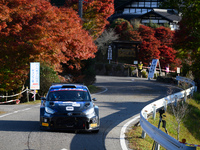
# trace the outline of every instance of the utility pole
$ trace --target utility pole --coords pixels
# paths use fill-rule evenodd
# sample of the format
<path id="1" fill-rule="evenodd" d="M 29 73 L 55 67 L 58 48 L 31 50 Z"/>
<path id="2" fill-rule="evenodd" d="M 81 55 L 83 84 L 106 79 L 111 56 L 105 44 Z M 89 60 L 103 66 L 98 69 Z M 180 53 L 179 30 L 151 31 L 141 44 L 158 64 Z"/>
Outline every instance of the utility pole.
<path id="1" fill-rule="evenodd" d="M 82 20 L 83 7 L 83 0 L 79 0 L 78 11 L 79 16 Z"/>

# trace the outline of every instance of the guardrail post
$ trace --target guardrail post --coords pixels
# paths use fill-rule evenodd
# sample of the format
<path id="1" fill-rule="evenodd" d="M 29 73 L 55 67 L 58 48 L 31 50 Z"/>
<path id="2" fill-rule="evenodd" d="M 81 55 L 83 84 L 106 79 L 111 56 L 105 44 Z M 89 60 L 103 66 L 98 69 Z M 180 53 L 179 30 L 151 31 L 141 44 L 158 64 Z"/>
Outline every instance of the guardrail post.
<path id="1" fill-rule="evenodd" d="M 155 145 L 155 149 L 153 150 L 160 150 L 160 143 L 159 145 L 156 141 Z"/>
<path id="2" fill-rule="evenodd" d="M 144 139 L 146 137 L 146 133 L 143 129 L 142 131 L 142 138 Z M 144 114 L 144 118 L 147 119 L 147 111 L 145 110 Z"/>
<path id="3" fill-rule="evenodd" d="M 195 92 L 197 92 L 197 86 L 195 86 Z"/>
<path id="4" fill-rule="evenodd" d="M 183 150 L 195 150 L 198 149 L 194 146 L 185 146 Z"/>
<path id="5" fill-rule="evenodd" d="M 184 97 L 184 102 L 186 102 L 187 98 L 187 94 L 185 90 Z"/>
<path id="6" fill-rule="evenodd" d="M 177 105 L 178 97 L 179 96 L 175 95 L 175 101 L 174 105 L 176 108 Z"/>
<path id="7" fill-rule="evenodd" d="M 6 101 L 7 103 L 7 98 L 8 94 L 6 91 Z"/>
<path id="8" fill-rule="evenodd" d="M 156 104 L 154 104 L 153 107 L 153 118 L 155 121 L 156 115 Z"/>
<path id="9" fill-rule="evenodd" d="M 192 89 L 191 94 L 192 98 L 193 97 L 194 89 Z"/>
<path id="10" fill-rule="evenodd" d="M 27 97 L 27 102 L 29 102 L 29 94 L 28 87 L 26 87 Z"/>
<path id="11" fill-rule="evenodd" d="M 167 109 L 168 99 L 166 98 L 164 102 L 164 110 L 167 111 Z"/>

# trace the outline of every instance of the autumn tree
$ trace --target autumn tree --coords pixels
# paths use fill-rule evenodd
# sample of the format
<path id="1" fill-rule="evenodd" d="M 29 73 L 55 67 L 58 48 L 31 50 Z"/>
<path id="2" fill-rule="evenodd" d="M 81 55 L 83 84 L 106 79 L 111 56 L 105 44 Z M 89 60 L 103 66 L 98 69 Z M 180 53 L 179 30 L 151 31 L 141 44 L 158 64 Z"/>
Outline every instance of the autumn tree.
<path id="1" fill-rule="evenodd" d="M 141 41 L 141 38 L 138 32 L 135 30 L 134 29 L 130 22 L 122 18 L 117 18 L 119 19 L 115 19 L 112 23 L 110 27 L 111 29 L 112 27 L 119 36 L 119 40 L 124 41 Z"/>
<path id="2" fill-rule="evenodd" d="M 159 59 L 160 57 L 160 53 L 159 49 L 160 45 L 160 41 L 155 38 L 155 32 L 152 28 L 142 25 L 141 24 L 138 30 L 139 33 L 142 38 L 142 44 L 140 46 L 139 56 L 139 60 L 143 61 L 143 64 L 147 66 L 152 60 L 153 59 Z"/>
<path id="3" fill-rule="evenodd" d="M 165 45 L 171 47 L 172 47 L 173 43 L 174 33 L 174 31 L 173 31 L 169 28 L 161 26 L 161 27 L 156 28 L 154 29 L 155 31 L 155 36 L 161 43 L 161 45 Z"/>
<path id="4" fill-rule="evenodd" d="M 30 1 L 24 0 L 0 0 L 0 61 L 1 65 L 0 72 L 0 90 L 4 91 L 21 88 L 27 78 L 27 75 L 29 71 L 29 62 L 36 61 L 45 62 L 53 66 L 55 70 L 61 71 L 61 63 L 66 64 L 71 68 L 80 68 L 80 61 L 83 60 L 94 57 L 94 54 L 97 50 L 92 38 L 89 36 L 88 32 L 82 29 L 81 20 L 77 14 L 77 12 L 69 8 L 58 8 L 53 6 L 48 2 L 44 0 L 34 0 Z"/>
<path id="5" fill-rule="evenodd" d="M 171 68 L 169 69 L 176 69 L 176 67 L 180 67 L 181 63 L 181 61 L 178 57 L 177 59 L 177 53 L 178 53 L 173 47 L 174 31 L 170 30 L 171 29 L 166 27 L 160 26 L 162 27 L 155 28 L 155 37 L 159 40 L 161 45 L 160 45 L 159 49 L 160 53 L 160 57 L 159 61 L 160 61 L 162 67 L 165 69 L 165 67 L 170 66 Z"/>
<path id="6" fill-rule="evenodd" d="M 83 3 L 83 19 L 82 17 L 83 24 L 83 28 L 88 31 L 95 41 L 103 32 L 107 24 L 109 24 L 110 23 L 106 20 L 114 13 L 114 0 L 84 0 Z M 65 2 L 65 7 L 69 7 L 74 9 L 74 10 L 78 11 L 78 4 L 79 0 L 69 0 Z"/>
<path id="7" fill-rule="evenodd" d="M 163 2 L 163 6 L 173 7 L 173 9 L 175 9 L 181 14 L 182 18 L 182 19 L 179 23 L 179 30 L 176 31 L 175 36 L 174 45 L 178 50 L 179 48 L 180 57 L 184 63 L 193 73 L 196 79 L 200 80 L 200 63 L 199 59 L 200 55 L 200 22 L 199 18 L 200 12 L 200 1 L 196 0 L 189 0 L 185 1 L 175 0 L 170 0 Z"/>

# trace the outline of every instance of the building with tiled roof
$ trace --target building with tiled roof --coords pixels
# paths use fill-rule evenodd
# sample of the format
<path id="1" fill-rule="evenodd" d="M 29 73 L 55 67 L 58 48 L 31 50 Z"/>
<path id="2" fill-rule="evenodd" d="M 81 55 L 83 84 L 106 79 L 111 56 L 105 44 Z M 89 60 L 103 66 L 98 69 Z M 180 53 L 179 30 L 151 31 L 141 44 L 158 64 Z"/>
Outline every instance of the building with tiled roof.
<path id="1" fill-rule="evenodd" d="M 114 0 L 115 10 L 115 12 L 108 20 L 111 22 L 116 19 L 119 18 L 123 18 L 130 21 L 131 20 L 139 20 L 141 24 L 145 24 L 144 25 L 151 22 L 154 23 L 161 24 L 159 25 L 169 24 L 172 30 L 174 30 L 178 29 L 178 25 L 177 24 L 181 19 L 181 18 L 177 13 L 177 12 L 172 9 L 161 9 L 159 8 L 160 2 L 163 0 Z"/>

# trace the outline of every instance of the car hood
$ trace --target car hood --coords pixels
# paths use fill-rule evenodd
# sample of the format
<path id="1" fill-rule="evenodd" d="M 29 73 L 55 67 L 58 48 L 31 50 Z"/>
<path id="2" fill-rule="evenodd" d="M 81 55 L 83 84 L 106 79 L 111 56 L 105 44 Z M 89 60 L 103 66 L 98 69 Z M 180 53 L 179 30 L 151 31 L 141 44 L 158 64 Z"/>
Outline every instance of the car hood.
<path id="1" fill-rule="evenodd" d="M 46 106 L 52 109 L 57 113 L 61 113 L 76 112 L 82 112 L 92 107 L 93 105 L 91 101 L 85 102 L 86 101 L 82 102 L 78 102 L 66 101 L 52 101 L 48 102 Z"/>

